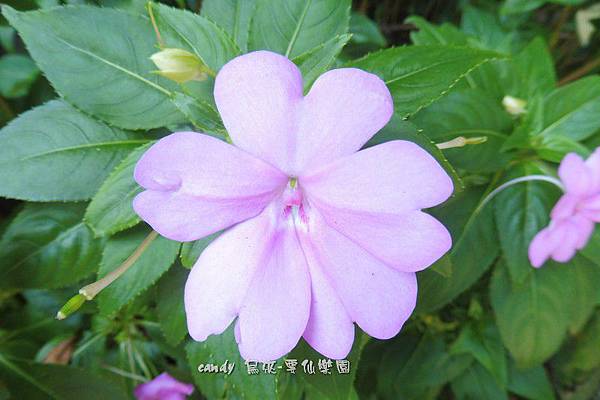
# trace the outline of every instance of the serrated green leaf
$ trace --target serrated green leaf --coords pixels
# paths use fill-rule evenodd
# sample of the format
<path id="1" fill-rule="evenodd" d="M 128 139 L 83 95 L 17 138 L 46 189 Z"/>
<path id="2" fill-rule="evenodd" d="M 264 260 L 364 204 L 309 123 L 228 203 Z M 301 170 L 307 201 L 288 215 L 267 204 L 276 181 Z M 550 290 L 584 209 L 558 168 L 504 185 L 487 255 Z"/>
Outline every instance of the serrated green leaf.
<path id="1" fill-rule="evenodd" d="M 209 244 L 219 236 L 222 232 L 217 232 L 195 241 L 183 243 L 181 249 L 180 258 L 183 266 L 187 268 L 192 268 L 200 255 Z"/>
<path id="2" fill-rule="evenodd" d="M 565 136 L 559 135 L 551 135 L 549 136 L 544 136 L 533 139 L 533 145 L 537 153 L 542 159 L 556 163 L 560 163 L 566 154 L 573 152 L 578 154 L 586 159 L 590 155 L 590 151 L 584 146 Z"/>
<path id="3" fill-rule="evenodd" d="M 202 132 L 223 139 L 226 133 L 219 114 L 208 102 L 182 93 L 176 93 L 172 99 L 173 103 L 188 120 L 198 129 Z"/>
<path id="4" fill-rule="evenodd" d="M 476 189 L 468 189 L 431 213 L 446 225 L 450 231 L 453 239 L 453 247 L 450 253 L 450 259 L 453 265 L 452 276 L 444 277 L 431 268 L 417 274 L 419 285 L 417 308 L 417 312 L 430 312 L 442 307 L 476 282 L 487 270 L 496 258 L 499 250 L 494 227 L 493 211 L 489 204 L 476 213 L 474 211 L 482 199 L 483 194 L 482 190 Z"/>
<path id="5" fill-rule="evenodd" d="M 2 78 L 0 81 L 0 94 L 5 97 L 10 98 L 14 98 L 23 96 L 27 94 L 31 86 L 39 75 L 39 70 L 33 61 L 29 57 L 18 54 L 10 54 L 0 57 L 0 75 Z"/>
<path id="6" fill-rule="evenodd" d="M 600 130 L 600 120 L 596 117 L 600 112 L 600 76 L 591 76 L 559 88 L 547 96 L 544 103 L 544 129 L 537 134 L 543 137 L 552 136 L 564 136 L 576 141 L 584 140 Z"/>
<path id="7" fill-rule="evenodd" d="M 131 268 L 99 294 L 97 298 L 101 314 L 112 315 L 134 299 L 158 280 L 172 265 L 178 253 L 180 244 L 159 236 L 148 247 Z M 98 275 L 101 278 L 124 262 L 150 233 L 150 229 L 140 226 L 120 233 L 110 238 L 105 246 Z"/>
<path id="8" fill-rule="evenodd" d="M 33 201 L 56 201 L 83 200 L 91 198 L 101 184 L 118 162 L 134 148 L 147 141 L 137 134 L 110 127 L 83 114 L 64 102 L 56 100 L 34 109 L 22 115 L 0 131 L 0 166 L 4 172 L 0 175 L 0 195 L 7 197 Z"/>
<path id="9" fill-rule="evenodd" d="M 182 121 L 182 116 L 168 99 L 176 85 L 150 72 L 156 69 L 149 58 L 156 50 L 154 44 L 155 36 L 150 23 L 146 18 L 116 9 L 85 6 L 73 6 L 26 12 L 18 12 L 9 7 L 2 7 L 3 14 L 24 40 L 30 53 L 50 82 L 65 99 L 83 110 L 117 126 L 130 129 L 147 129 L 165 126 Z"/>
<path id="10" fill-rule="evenodd" d="M 96 271 L 100 260 L 103 240 L 94 238 L 90 229 L 81 222 L 86 204 L 53 204 L 28 204 L 16 217 L 7 228 L 0 242 L 0 287 L 9 288 L 50 288 L 63 287 L 74 283 Z"/>
<path id="11" fill-rule="evenodd" d="M 283 1 L 257 0 L 257 7 L 251 25 L 249 40 L 249 50 L 270 50 L 282 54 L 291 59 L 300 55 L 336 36 L 347 33 L 350 15 L 350 0 L 293 0 Z"/>
<path id="12" fill-rule="evenodd" d="M 420 16 L 411 16 L 406 19 L 406 23 L 410 23 L 414 25 L 418 28 L 418 31 L 412 31 L 410 34 L 411 41 L 416 45 L 466 45 L 468 39 L 465 33 L 461 32 L 458 28 L 453 25 L 446 23 L 439 25 L 432 24 Z"/>
<path id="13" fill-rule="evenodd" d="M 326 72 L 333 63 L 336 57 L 340 52 L 351 36 L 347 34 L 338 36 L 307 52 L 293 59 L 294 63 L 299 67 L 303 77 L 304 87 L 304 91 L 306 92 L 311 88 L 312 84 L 322 73 Z"/>
<path id="14" fill-rule="evenodd" d="M 178 266 L 174 266 L 159 280 L 156 293 L 157 314 L 161 329 L 168 343 L 175 346 L 181 342 L 187 333 L 187 327 L 185 318 L 184 301 L 184 287 L 188 275 L 188 271 Z"/>
<path id="15" fill-rule="evenodd" d="M 255 399 L 276 399 L 276 375 L 264 373 L 252 376 L 248 374 L 245 362 L 240 356 L 237 344 L 235 340 L 232 325 L 223 334 L 210 336 L 205 342 L 195 342 L 191 341 L 185 346 L 189 365 L 198 388 L 207 398 L 232 399 L 244 398 Z M 229 375 L 221 374 L 216 375 L 198 372 L 197 368 L 201 364 L 214 364 L 221 366 L 226 361 L 235 365 L 233 372 Z M 257 366 L 260 372 L 261 365 L 259 362 Z"/>
<path id="16" fill-rule="evenodd" d="M 545 41 L 542 38 L 538 37 L 533 40 L 519 53 L 514 58 L 514 63 L 516 71 L 519 75 L 520 84 L 517 93 L 512 94 L 515 96 L 522 96 L 527 99 L 531 99 L 536 95 L 540 94 L 544 95 L 554 89 L 556 85 L 556 74 L 554 66 L 554 62 Z"/>
<path id="17" fill-rule="evenodd" d="M 213 22 L 201 16 L 188 11 L 174 8 L 161 4 L 152 4 L 154 10 L 159 31 L 166 47 L 185 49 L 195 54 L 210 68 L 216 72 L 227 62 L 239 54 L 240 50 L 230 37 Z"/>
<path id="18" fill-rule="evenodd" d="M 512 282 L 508 270 L 505 265 L 500 265 L 496 270 L 492 278 L 491 287 L 491 301 L 503 342 L 510 352 L 520 368 L 528 368 L 543 362 L 553 355 L 559 348 L 566 334 L 569 323 L 568 307 L 564 299 L 571 295 L 571 289 L 565 283 L 569 281 L 568 270 L 564 265 L 555 265 L 551 264 L 530 273 L 522 283 Z"/>
<path id="19" fill-rule="evenodd" d="M 534 236 L 548 224 L 550 211 L 560 194 L 560 189 L 547 182 L 526 181 L 507 188 L 497 195 L 493 203 L 496 223 L 502 251 L 510 273 L 511 279 L 518 283 L 522 283 L 533 270 L 528 257 L 528 247 Z M 528 175 L 545 174 L 538 165 L 533 163 L 526 163 L 512 169 L 506 180 Z"/>
<path id="20" fill-rule="evenodd" d="M 488 61 L 501 57 L 496 53 L 464 47 L 442 46 L 410 46 L 387 49 L 374 53 L 355 61 L 350 62 L 348 66 L 360 68 L 376 74 L 385 81 L 394 99 L 395 113 L 402 116 L 408 116 L 418 111 L 444 96 L 467 74 Z"/>
<path id="21" fill-rule="evenodd" d="M 248 39 L 251 20 L 256 7 L 256 0 L 204 0 L 202 3 L 201 15 L 209 19 L 214 22 L 228 33 L 235 41 L 242 53 L 246 53 L 248 49 Z"/>
<path id="22" fill-rule="evenodd" d="M 134 168 L 137 162 L 152 143 L 149 143 L 134 150 L 115 168 L 104 182 L 88 206 L 85 215 L 84 220 L 93 230 L 98 235 L 110 235 L 133 226 L 138 223 L 140 219 L 133 209 L 132 202 L 135 196 L 143 190 L 135 181 L 133 177 Z"/>

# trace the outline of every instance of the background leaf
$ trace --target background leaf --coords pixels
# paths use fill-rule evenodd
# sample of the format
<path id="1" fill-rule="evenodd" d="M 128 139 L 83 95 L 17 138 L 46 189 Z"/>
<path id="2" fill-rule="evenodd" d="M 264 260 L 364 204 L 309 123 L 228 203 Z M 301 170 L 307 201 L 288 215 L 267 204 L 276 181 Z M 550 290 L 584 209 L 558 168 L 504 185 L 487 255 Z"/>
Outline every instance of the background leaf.
<path id="1" fill-rule="evenodd" d="M 256 0 L 203 0 L 201 12 L 203 16 L 214 22 L 226 31 L 235 41 L 242 52 L 247 52 L 248 44 L 248 38 L 251 20 L 256 7 Z"/>

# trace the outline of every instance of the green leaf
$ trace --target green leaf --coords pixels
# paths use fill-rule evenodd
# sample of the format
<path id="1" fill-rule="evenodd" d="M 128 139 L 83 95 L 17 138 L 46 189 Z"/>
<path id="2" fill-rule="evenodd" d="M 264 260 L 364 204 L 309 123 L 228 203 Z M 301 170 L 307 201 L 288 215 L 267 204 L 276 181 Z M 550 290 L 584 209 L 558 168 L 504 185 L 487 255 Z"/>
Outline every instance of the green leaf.
<path id="1" fill-rule="evenodd" d="M 586 0 L 505 0 L 500 10 L 501 14 L 517 14 L 535 10 L 536 9 L 547 3 L 552 3 L 566 5 L 576 5 L 583 4 Z"/>
<path id="2" fill-rule="evenodd" d="M 253 376 L 248 375 L 245 361 L 240 357 L 237 344 L 234 338 L 233 326 L 230 326 L 223 334 L 210 336 L 205 342 L 195 342 L 191 341 L 185 346 L 189 365 L 198 388 L 207 398 L 222 399 L 244 398 L 255 399 L 276 399 L 276 375 L 262 372 L 260 363 L 258 363 L 260 374 Z M 221 366 L 226 361 L 235 365 L 233 372 L 229 375 L 221 374 L 200 373 L 197 368 L 201 364 L 214 364 Z"/>
<path id="3" fill-rule="evenodd" d="M 87 6 L 74 6 L 27 12 L 18 12 L 8 7 L 2 7 L 3 14 L 24 40 L 30 53 L 53 86 L 65 99 L 79 108 L 117 126 L 130 129 L 147 129 L 165 126 L 181 121 L 182 116 L 168 100 L 175 84 L 150 72 L 156 68 L 148 58 L 155 52 L 153 28 L 147 19 L 121 10 Z"/>
<path id="4" fill-rule="evenodd" d="M 328 359 L 314 350 L 302 339 L 299 345 L 285 358 L 297 360 L 299 370 L 296 374 L 295 378 L 301 380 L 304 384 L 307 392 L 313 394 L 308 398 L 315 398 L 331 400 L 344 400 L 351 399 L 356 373 L 359 367 L 360 356 L 364 346 L 370 338 L 361 332 L 357 330 L 352 350 L 349 355 L 344 359 L 350 362 L 350 374 L 342 374 L 338 372 L 336 360 L 332 360 L 332 367 L 329 374 L 324 374 L 319 370 L 318 361 Z M 315 374 L 305 374 L 301 364 L 305 360 L 314 363 Z M 280 374 L 286 374 L 287 372 L 281 370 Z"/>
<path id="5" fill-rule="evenodd" d="M 548 182 L 529 181 L 519 183 L 507 188 L 497 195 L 493 203 L 500 242 L 504 257 L 508 266 L 511 279 L 521 284 L 533 270 L 528 257 L 528 248 L 531 241 L 536 234 L 547 225 L 550 211 L 558 197 L 560 190 Z M 544 174 L 543 170 L 537 165 L 533 163 L 526 163 L 513 168 L 506 179 L 510 179 L 535 174 Z"/>
<path id="6" fill-rule="evenodd" d="M 50 398 L 61 400 L 74 400 L 83 398 L 91 400 L 109 399 L 113 400 L 129 399 L 128 395 L 112 380 L 106 379 L 98 373 L 68 366 L 34 363 L 29 361 L 8 359 L 0 354 L 0 375 L 4 380 L 9 390 L 15 398 L 33 400 L 41 399 L 46 400 Z"/>
<path id="7" fill-rule="evenodd" d="M 348 66 L 360 68 L 376 74 L 385 81 L 394 98 L 395 112 L 402 116 L 408 116 L 431 104 L 442 97 L 466 75 L 484 63 L 500 57 L 497 53 L 481 50 L 449 46 L 433 46 L 410 46 L 387 49 L 374 53 L 355 61 L 350 62 Z"/>
<path id="8" fill-rule="evenodd" d="M 344 50 L 344 59 L 352 59 L 361 57 L 370 52 L 378 50 L 387 46 L 387 41 L 386 39 L 380 30 L 378 24 L 364 14 L 359 12 L 351 12 L 349 31 L 352 36 L 348 45 Z"/>
<path id="9" fill-rule="evenodd" d="M 511 392 L 530 400 L 554 400 L 555 396 L 553 390 L 552 385 L 543 366 L 538 366 L 528 369 L 518 369 L 513 362 L 509 362 L 509 377 L 508 390 Z"/>
<path id="10" fill-rule="evenodd" d="M 182 244 L 180 256 L 181 261 L 184 267 L 188 268 L 192 268 L 200 255 L 209 244 L 219 236 L 222 232 L 218 232 L 198 240 L 190 242 L 186 242 Z"/>
<path id="11" fill-rule="evenodd" d="M 496 100 L 481 90 L 475 89 L 454 90 L 445 97 L 417 113 L 412 120 L 418 126 L 423 129 L 427 136 L 438 143 L 451 140 L 459 136 L 469 137 L 487 137 L 487 142 L 476 145 L 468 145 L 464 147 L 444 150 L 444 153 L 454 167 L 472 172 L 483 173 L 494 172 L 504 167 L 510 160 L 510 155 L 499 151 L 507 137 L 504 133 L 512 127 L 512 120 Z"/>
<path id="12" fill-rule="evenodd" d="M 256 0 L 204 0 L 202 3 L 201 15 L 214 22 L 227 32 L 235 41 L 242 53 L 246 53 L 248 49 L 248 39 L 251 20 L 256 7 Z"/>
<path id="13" fill-rule="evenodd" d="M 348 29 L 351 2 L 347 0 L 295 0 L 283 1 L 257 0 L 257 8 L 251 24 L 249 43 L 249 50 L 258 50 L 262 49 L 269 50 L 282 54 L 291 59 L 300 55 L 336 36 L 347 33 Z"/>
<path id="14" fill-rule="evenodd" d="M 507 32 L 503 29 L 497 15 L 469 5 L 464 9 L 461 21 L 461 30 L 471 37 L 469 41 L 477 47 L 493 50 L 509 54 L 516 41 L 515 32 Z"/>
<path id="15" fill-rule="evenodd" d="M 548 136 L 544 136 L 533 139 L 533 145 L 537 153 L 542 159 L 553 162 L 558 163 L 563 159 L 566 154 L 574 152 L 586 158 L 590 155 L 590 151 L 584 146 L 565 136 L 559 135 L 552 135 Z"/>
<path id="16" fill-rule="evenodd" d="M 568 307 L 564 299 L 573 294 L 571 289 L 565 284 L 570 281 L 568 268 L 563 265 L 555 265 L 551 264 L 530 273 L 523 283 L 512 282 L 507 268 L 501 265 L 496 269 L 491 282 L 491 302 L 503 342 L 517 362 L 518 367 L 523 368 L 532 367 L 545 361 L 557 351 L 565 338 L 570 319 Z"/>
<path id="17" fill-rule="evenodd" d="M 156 294 L 157 314 L 161 329 L 168 343 L 175 347 L 187 335 L 187 327 L 185 318 L 184 301 L 184 289 L 188 274 L 187 270 L 181 267 L 175 266 L 168 271 L 158 282 Z"/>
<path id="18" fill-rule="evenodd" d="M 304 83 L 304 91 L 306 92 L 311 88 L 312 84 L 322 73 L 326 72 L 333 63 L 340 52 L 351 36 L 347 34 L 343 35 L 337 36 L 317 47 L 293 59 L 294 63 L 298 66 L 302 74 Z"/>
<path id="19" fill-rule="evenodd" d="M 0 196 L 33 201 L 62 201 L 83 200 L 91 198 L 101 184 L 118 162 L 133 149 L 146 141 L 139 135 L 110 127 L 83 114 L 64 102 L 56 100 L 34 109 L 20 116 L 0 131 L 0 165 L 3 171 L 0 177 Z"/>
<path id="20" fill-rule="evenodd" d="M 156 282 L 169 268 L 173 263 L 178 253 L 180 244 L 159 236 L 148 247 L 131 268 L 98 295 L 98 302 L 101 314 L 110 315 L 118 311 L 125 305 L 132 301 L 140 294 Z M 148 235 L 150 231 L 144 226 L 140 226 L 118 234 L 109 239 L 104 250 L 98 276 L 101 278 L 115 269 L 127 259 Z"/>
<path id="21" fill-rule="evenodd" d="M 490 320 L 483 324 L 474 325 L 476 324 L 467 325 L 463 328 L 459 336 L 449 349 L 452 354 L 470 354 L 492 375 L 499 387 L 506 387 L 508 380 L 508 374 L 506 356 L 502 342 L 497 328 Z"/>
<path id="22" fill-rule="evenodd" d="M 177 9 L 161 4 L 152 4 L 160 33 L 166 47 L 185 49 L 195 54 L 210 68 L 216 72 L 226 63 L 240 53 L 239 48 L 225 32 L 211 21 L 201 16 L 185 10 Z"/>
<path id="23" fill-rule="evenodd" d="M 565 299 L 567 307 L 569 307 L 569 330 L 571 334 L 576 334 L 581 331 L 593 313 L 597 304 L 598 282 L 600 282 L 600 268 L 588 259 L 578 254 L 573 260 L 563 267 L 568 270 L 568 280 L 566 283 L 569 287 L 572 293 L 569 297 Z"/>
<path id="24" fill-rule="evenodd" d="M 7 228 L 0 242 L 0 287 L 11 288 L 50 288 L 63 287 L 74 283 L 96 271 L 101 257 L 101 251 L 104 241 L 93 237 L 91 230 L 81 222 L 86 204 L 28 204 L 16 217 Z"/>
<path id="25" fill-rule="evenodd" d="M 140 219 L 133 209 L 132 202 L 135 196 L 143 190 L 135 181 L 133 177 L 134 169 L 137 162 L 149 147 L 153 143 L 149 143 L 135 149 L 115 168 L 104 182 L 88 206 L 84 219 L 97 235 L 110 235 L 133 226 L 139 223 Z"/>
<path id="26" fill-rule="evenodd" d="M 472 363 L 472 357 L 465 355 L 453 355 L 448 352 L 444 341 L 441 337 L 428 334 L 421 336 L 403 333 L 390 344 L 388 344 L 378 369 L 378 386 L 377 391 L 385 398 L 396 399 L 394 398 L 411 399 L 436 398 L 438 396 L 426 396 L 426 393 L 437 392 L 439 387 L 450 381 L 460 374 Z"/>
<path id="27" fill-rule="evenodd" d="M 515 68 L 519 78 L 518 92 L 513 94 L 515 96 L 522 96 L 528 100 L 539 94 L 543 95 L 553 90 L 556 85 L 556 73 L 554 67 L 554 61 L 544 39 L 540 37 L 535 37 L 521 52 L 515 56 L 514 61 Z"/>
<path id="28" fill-rule="evenodd" d="M 505 389 L 498 385 L 493 377 L 484 367 L 477 363 L 472 363 L 464 373 L 451 382 L 451 388 L 457 400 L 483 399 L 490 400 L 508 400 L 508 395 Z"/>
<path id="29" fill-rule="evenodd" d="M 449 302 L 476 282 L 487 270 L 496 258 L 499 250 L 495 232 L 492 208 L 488 205 L 476 213 L 474 211 L 482 199 L 483 193 L 481 189 L 468 189 L 431 213 L 439 219 L 447 226 L 451 233 L 453 240 L 453 247 L 450 253 L 450 259 L 453 265 L 452 273 L 449 277 L 445 277 L 435 271 L 435 266 L 417 274 L 419 285 L 417 308 L 417 312 L 430 312 L 440 308 Z"/>
<path id="30" fill-rule="evenodd" d="M 417 31 L 412 31 L 410 34 L 411 41 L 416 45 L 466 45 L 468 40 L 467 36 L 452 24 L 446 23 L 437 26 L 428 22 L 428 21 L 419 16 L 411 16 L 406 19 L 406 23 L 414 24 L 418 29 Z"/>
<path id="31" fill-rule="evenodd" d="M 39 71 L 36 65 L 29 57 L 18 54 L 10 54 L 0 57 L 0 74 L 3 78 L 0 81 L 0 94 L 5 97 L 10 98 L 15 98 L 23 96 L 27 94 L 31 86 L 39 75 Z"/>
<path id="32" fill-rule="evenodd" d="M 213 106 L 203 99 L 197 98 L 181 93 L 176 93 L 172 99 L 173 103 L 186 118 L 198 129 L 202 132 L 222 139 L 225 137 L 226 132 L 221 120 L 220 116 Z"/>
<path id="33" fill-rule="evenodd" d="M 555 90 L 546 97 L 544 107 L 544 128 L 538 135 L 543 136 L 565 136 L 575 141 L 584 140 L 600 130 L 600 119 L 596 118 L 600 111 L 600 76 L 589 76 Z"/>
<path id="34" fill-rule="evenodd" d="M 600 348 L 600 311 L 596 311 L 595 315 L 586 327 L 584 331 L 578 336 L 574 340 L 571 351 L 568 352 L 565 358 L 561 360 L 561 369 L 564 369 L 569 375 L 573 375 L 577 373 L 588 372 L 600 367 L 600 354 L 597 349 Z"/>

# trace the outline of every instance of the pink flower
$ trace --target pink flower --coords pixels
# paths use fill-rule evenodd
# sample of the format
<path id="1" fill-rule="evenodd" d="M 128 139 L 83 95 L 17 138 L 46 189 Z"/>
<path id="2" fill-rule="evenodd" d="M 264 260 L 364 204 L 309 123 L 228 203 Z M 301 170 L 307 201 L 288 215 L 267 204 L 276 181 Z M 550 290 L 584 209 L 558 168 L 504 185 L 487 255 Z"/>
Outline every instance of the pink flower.
<path id="1" fill-rule="evenodd" d="M 260 50 L 236 58 L 223 67 L 216 78 L 214 93 L 217 106 L 235 147 L 201 133 L 181 132 L 165 137 L 149 149 L 136 166 L 135 179 L 147 190 L 135 197 L 134 210 L 159 233 L 173 240 L 191 241 L 231 226 L 204 251 L 189 275 L 185 290 L 185 303 L 189 333 L 197 342 L 224 331 L 233 321 L 240 352 L 245 359 L 264 361 L 277 359 L 294 348 L 301 337 L 326 357 L 343 358 L 350 352 L 354 338 L 354 321 L 369 335 L 383 339 L 395 336 L 414 309 L 417 291 L 416 272 L 429 266 L 451 248 L 451 237 L 443 225 L 420 209 L 432 207 L 446 200 L 453 191 L 452 181 L 439 164 L 424 150 L 408 141 L 393 141 L 357 152 L 392 117 L 393 102 L 385 83 L 375 75 L 351 67 L 323 73 L 304 97 L 301 73 L 286 57 Z"/>
<path id="2" fill-rule="evenodd" d="M 139 400 L 185 400 L 194 390 L 194 386 L 190 384 L 186 384 L 178 381 L 165 372 L 164 372 L 148 382 L 138 385 L 134 391 L 135 397 Z"/>
<path id="3" fill-rule="evenodd" d="M 571 153 L 565 156 L 559 167 L 558 173 L 565 189 L 565 193 L 556 204 L 551 213 L 551 221 L 549 226 L 538 233 L 532 241 L 529 247 L 529 258 L 532 265 L 537 268 L 543 265 L 549 258 L 559 262 L 567 262 L 581 249 L 586 245 L 594 230 L 594 223 L 600 222 L 600 147 L 585 161 L 575 153 Z"/>

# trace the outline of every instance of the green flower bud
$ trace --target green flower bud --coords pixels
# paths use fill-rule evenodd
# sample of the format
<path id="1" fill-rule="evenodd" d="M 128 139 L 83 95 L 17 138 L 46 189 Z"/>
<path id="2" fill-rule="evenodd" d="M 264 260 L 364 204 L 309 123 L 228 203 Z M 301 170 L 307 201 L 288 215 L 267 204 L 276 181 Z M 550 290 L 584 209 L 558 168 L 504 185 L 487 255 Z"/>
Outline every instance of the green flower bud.
<path id="1" fill-rule="evenodd" d="M 527 103 L 525 100 L 510 96 L 505 96 L 502 101 L 502 104 L 507 112 L 512 115 L 517 116 L 526 113 L 526 107 Z"/>
<path id="2" fill-rule="evenodd" d="M 56 319 L 61 320 L 66 318 L 76 311 L 84 304 L 86 300 L 85 296 L 81 294 L 77 294 L 67 301 L 63 307 L 59 311 L 56 316 Z"/>
<path id="3" fill-rule="evenodd" d="M 185 50 L 174 48 L 166 48 L 154 54 L 150 58 L 159 70 L 155 72 L 178 83 L 182 83 L 194 80 L 200 81 L 205 80 L 211 71 L 197 56 Z"/>

